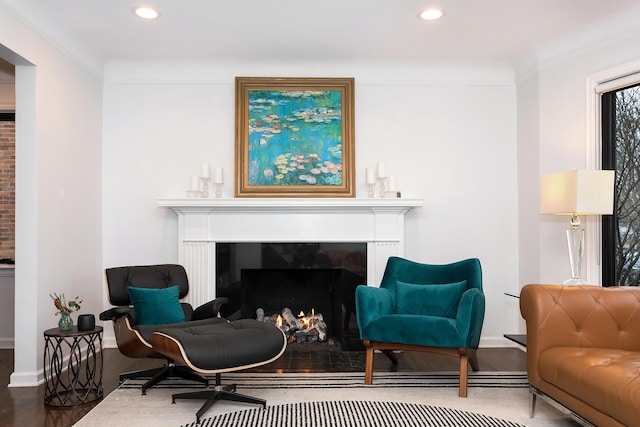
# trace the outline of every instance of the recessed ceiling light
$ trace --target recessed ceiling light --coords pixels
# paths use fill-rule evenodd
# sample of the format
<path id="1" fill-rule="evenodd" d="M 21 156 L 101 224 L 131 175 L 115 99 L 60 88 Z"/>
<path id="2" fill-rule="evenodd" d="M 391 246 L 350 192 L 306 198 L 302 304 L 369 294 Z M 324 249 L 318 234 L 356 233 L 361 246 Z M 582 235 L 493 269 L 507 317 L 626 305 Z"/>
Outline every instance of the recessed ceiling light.
<path id="1" fill-rule="evenodd" d="M 433 20 L 437 20 L 443 16 L 443 11 L 439 9 L 435 8 L 430 8 L 425 10 L 419 15 L 420 19 L 429 21 Z"/>
<path id="2" fill-rule="evenodd" d="M 159 12 L 151 7 L 147 6 L 139 6 L 133 8 L 133 13 L 137 16 L 144 19 L 151 20 L 156 19 L 160 16 Z"/>

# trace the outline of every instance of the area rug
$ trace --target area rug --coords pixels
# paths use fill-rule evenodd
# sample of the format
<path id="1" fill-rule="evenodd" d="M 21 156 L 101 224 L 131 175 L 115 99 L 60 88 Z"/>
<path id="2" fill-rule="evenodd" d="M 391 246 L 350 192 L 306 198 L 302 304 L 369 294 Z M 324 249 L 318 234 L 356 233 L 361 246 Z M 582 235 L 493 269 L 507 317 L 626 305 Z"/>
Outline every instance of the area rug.
<path id="1" fill-rule="evenodd" d="M 256 409 L 234 412 L 202 420 L 200 424 L 192 423 L 187 427 L 240 427 L 244 426 L 263 427 L 289 426 L 294 427 L 349 427 L 353 426 L 382 427 L 419 427 L 472 426 L 495 427 L 525 427 L 519 424 L 475 413 L 425 405 L 392 402 L 344 401 L 330 401 L 328 402 L 307 402 L 274 406 L 264 409 Z"/>
<path id="2" fill-rule="evenodd" d="M 238 392 L 267 400 L 267 409 L 235 402 L 219 401 L 205 413 L 200 425 L 210 427 L 227 426 L 304 427 L 391 426 L 540 426 L 575 426 L 567 416 L 539 399 L 535 418 L 529 419 L 529 394 L 524 373 L 480 372 L 469 373 L 468 398 L 458 398 L 457 373 L 375 373 L 373 386 L 365 386 L 362 373 L 317 374 L 260 374 L 238 373 L 223 375 L 223 383 L 237 383 Z M 77 427 L 146 426 L 195 427 L 195 414 L 204 402 L 197 400 L 180 400 L 171 405 L 171 394 L 195 389 L 177 381 L 176 383 L 166 382 L 160 387 L 153 387 L 143 396 L 136 384 L 128 383 L 115 390 L 88 414 L 77 423 Z M 394 419 L 376 418 L 352 418 L 383 411 L 386 404 L 388 409 L 396 408 Z M 411 419 L 401 418 L 403 404 L 412 415 Z M 328 415 L 317 420 L 315 416 Z M 327 418 L 333 418 L 329 424 Z"/>

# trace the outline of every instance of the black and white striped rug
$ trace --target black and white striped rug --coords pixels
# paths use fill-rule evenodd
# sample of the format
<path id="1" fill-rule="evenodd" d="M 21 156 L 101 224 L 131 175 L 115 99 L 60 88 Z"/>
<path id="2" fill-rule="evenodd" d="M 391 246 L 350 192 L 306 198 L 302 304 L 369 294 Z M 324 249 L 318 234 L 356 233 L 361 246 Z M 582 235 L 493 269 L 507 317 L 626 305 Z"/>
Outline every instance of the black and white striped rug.
<path id="1" fill-rule="evenodd" d="M 324 402 L 304 402 L 272 406 L 265 409 L 259 408 L 228 413 L 201 420 L 200 424 L 193 423 L 182 427 L 360 427 L 453 427 L 466 426 L 489 427 L 525 427 L 519 424 L 479 414 L 447 408 L 417 404 L 371 401 L 328 401 Z"/>
<path id="2" fill-rule="evenodd" d="M 282 374 L 268 373 L 241 373 L 222 374 L 222 384 L 236 384 L 238 389 L 286 389 L 309 388 L 447 388 L 457 388 L 459 384 L 459 373 L 454 372 L 374 372 L 373 385 L 364 385 L 364 373 L 356 372 L 302 374 L 298 373 L 286 373 Z M 527 372 L 479 372 L 469 372 L 468 379 L 469 388 L 528 388 Z M 178 388 L 201 387 L 203 385 L 178 378 L 163 381 L 154 387 L 159 388 Z M 125 380 L 119 388 L 139 388 L 145 379 Z"/>

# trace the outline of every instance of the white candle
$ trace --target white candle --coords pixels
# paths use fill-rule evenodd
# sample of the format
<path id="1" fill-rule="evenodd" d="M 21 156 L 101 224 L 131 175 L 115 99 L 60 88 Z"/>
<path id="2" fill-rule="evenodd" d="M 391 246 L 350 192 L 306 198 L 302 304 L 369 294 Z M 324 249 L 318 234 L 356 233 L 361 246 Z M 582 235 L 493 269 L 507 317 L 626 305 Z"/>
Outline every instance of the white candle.
<path id="1" fill-rule="evenodd" d="M 200 191 L 200 178 L 197 176 L 193 175 L 191 178 L 191 184 L 190 191 Z"/>
<path id="2" fill-rule="evenodd" d="M 376 180 L 375 172 L 374 168 L 366 168 L 366 183 L 369 184 L 375 184 Z"/>
<path id="3" fill-rule="evenodd" d="M 223 182 L 223 168 L 217 168 L 214 168 L 213 182 L 216 184 L 222 184 Z"/>
<path id="4" fill-rule="evenodd" d="M 378 178 L 385 178 L 387 177 L 387 173 L 385 164 L 382 162 L 378 162 L 377 165 L 377 174 Z"/>
<path id="5" fill-rule="evenodd" d="M 210 178 L 210 164 L 207 162 L 203 162 L 201 166 L 201 173 L 200 177 L 203 178 Z"/>
<path id="6" fill-rule="evenodd" d="M 394 176 L 389 176 L 388 179 L 388 186 L 387 191 L 393 192 L 397 191 L 397 178 Z"/>

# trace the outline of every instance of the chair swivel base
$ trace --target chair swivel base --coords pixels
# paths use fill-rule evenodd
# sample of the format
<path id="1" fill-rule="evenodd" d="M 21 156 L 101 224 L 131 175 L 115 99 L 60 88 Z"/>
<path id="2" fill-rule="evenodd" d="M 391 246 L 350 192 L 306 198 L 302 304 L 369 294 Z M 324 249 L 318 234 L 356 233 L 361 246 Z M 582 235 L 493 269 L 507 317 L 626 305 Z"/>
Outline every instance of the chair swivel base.
<path id="1" fill-rule="evenodd" d="M 177 366 L 172 363 L 170 363 L 162 367 L 140 371 L 125 373 L 121 374 L 119 378 L 120 384 L 126 379 L 147 378 L 152 377 L 142 385 L 141 388 L 142 395 L 146 395 L 147 389 L 170 377 L 177 377 L 202 383 L 208 386 L 208 380 L 205 376 L 200 375 L 189 368 L 182 366 Z"/>
<path id="2" fill-rule="evenodd" d="M 206 401 L 196 414 L 196 423 L 199 424 L 202 416 L 210 409 L 213 404 L 219 400 L 224 400 L 255 404 L 260 405 L 264 408 L 266 408 L 266 400 L 246 395 L 236 393 L 236 384 L 223 386 L 218 385 L 213 389 L 195 392 L 180 393 L 172 395 L 172 404 L 175 404 L 175 399 L 206 399 Z"/>

